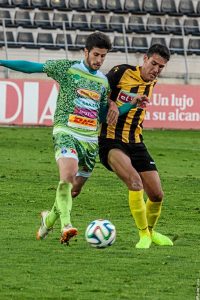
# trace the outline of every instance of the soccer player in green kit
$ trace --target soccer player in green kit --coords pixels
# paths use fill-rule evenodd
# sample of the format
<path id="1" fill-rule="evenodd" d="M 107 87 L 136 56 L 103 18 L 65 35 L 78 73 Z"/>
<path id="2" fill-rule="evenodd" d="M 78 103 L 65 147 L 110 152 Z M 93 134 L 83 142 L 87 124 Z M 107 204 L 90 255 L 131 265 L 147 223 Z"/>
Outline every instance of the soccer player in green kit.
<path id="1" fill-rule="evenodd" d="M 96 32 L 88 36 L 84 51 L 84 59 L 75 61 L 67 60 L 48 60 L 45 64 L 25 61 L 18 61 L 0 60 L 0 65 L 18 71 L 28 73 L 43 72 L 58 82 L 60 87 L 59 90 L 54 118 L 53 136 L 55 155 L 59 171 L 59 181 L 56 193 L 55 201 L 51 210 L 41 212 L 41 224 L 37 234 L 37 240 L 45 239 L 50 231 L 52 230 L 56 220 L 60 218 L 61 226 L 61 243 L 67 244 L 71 238 L 77 235 L 78 231 L 71 223 L 72 198 L 79 194 L 83 185 L 91 174 L 95 164 L 95 160 L 98 152 L 98 132 L 101 114 L 103 118 L 107 114 L 106 121 L 110 124 L 117 122 L 119 112 L 117 107 L 112 101 L 108 101 L 109 87 L 108 80 L 99 69 L 103 63 L 108 52 L 111 48 L 111 44 L 109 39 L 104 33 Z M 139 102 L 148 99 L 137 99 Z"/>

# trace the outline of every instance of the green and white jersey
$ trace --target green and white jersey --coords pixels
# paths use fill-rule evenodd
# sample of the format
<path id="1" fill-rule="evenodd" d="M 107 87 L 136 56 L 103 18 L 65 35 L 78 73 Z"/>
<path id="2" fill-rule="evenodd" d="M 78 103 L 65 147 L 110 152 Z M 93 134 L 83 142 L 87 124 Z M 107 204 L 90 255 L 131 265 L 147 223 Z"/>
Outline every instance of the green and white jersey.
<path id="1" fill-rule="evenodd" d="M 101 71 L 90 71 L 85 65 L 83 61 L 55 60 L 49 60 L 44 65 L 44 72 L 50 77 L 57 81 L 60 87 L 59 90 L 54 118 L 54 133 L 61 132 L 65 132 L 72 135 L 79 140 L 83 140 L 87 141 L 96 142 L 97 140 L 99 125 L 99 111 L 104 108 L 107 104 L 109 89 L 109 85 L 106 77 Z"/>

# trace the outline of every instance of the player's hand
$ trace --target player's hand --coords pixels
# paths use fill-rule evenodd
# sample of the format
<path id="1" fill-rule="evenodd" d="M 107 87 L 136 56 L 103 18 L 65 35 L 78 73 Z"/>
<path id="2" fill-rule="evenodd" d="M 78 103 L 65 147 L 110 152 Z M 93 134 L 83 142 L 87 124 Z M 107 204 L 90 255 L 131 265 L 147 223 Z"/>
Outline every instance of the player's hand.
<path id="1" fill-rule="evenodd" d="M 109 101 L 109 107 L 107 115 L 107 121 L 108 125 L 113 125 L 117 123 L 118 118 L 119 114 L 119 111 L 117 106 L 115 102 L 111 101 Z"/>
<path id="2" fill-rule="evenodd" d="M 146 108 L 149 102 L 150 102 L 148 97 L 145 95 L 137 95 L 131 102 L 132 104 L 136 104 L 136 107 L 139 108 Z"/>

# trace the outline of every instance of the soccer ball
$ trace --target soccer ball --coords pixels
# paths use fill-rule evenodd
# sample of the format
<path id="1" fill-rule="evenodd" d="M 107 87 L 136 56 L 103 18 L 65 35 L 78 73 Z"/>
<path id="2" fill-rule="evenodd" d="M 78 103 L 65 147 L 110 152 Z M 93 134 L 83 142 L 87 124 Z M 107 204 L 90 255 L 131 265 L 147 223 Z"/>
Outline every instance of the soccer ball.
<path id="1" fill-rule="evenodd" d="M 90 223 L 87 228 L 85 234 L 86 241 L 93 247 L 98 248 L 104 248 L 110 246 L 115 242 L 116 236 L 116 230 L 114 225 L 108 220 L 98 219 L 99 220 L 95 220 Z"/>

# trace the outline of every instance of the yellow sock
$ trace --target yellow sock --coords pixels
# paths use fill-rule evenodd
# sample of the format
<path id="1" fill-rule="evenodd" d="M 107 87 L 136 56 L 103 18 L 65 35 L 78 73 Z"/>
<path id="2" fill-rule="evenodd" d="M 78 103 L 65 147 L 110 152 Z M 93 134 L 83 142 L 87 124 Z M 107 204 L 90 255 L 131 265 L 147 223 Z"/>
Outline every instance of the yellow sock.
<path id="1" fill-rule="evenodd" d="M 162 202 L 155 202 L 151 201 L 148 197 L 146 204 L 146 213 L 149 229 L 150 231 L 150 233 L 156 224 L 159 217 L 161 213 L 161 210 Z"/>
<path id="2" fill-rule="evenodd" d="M 140 237 L 147 235 L 149 236 L 150 234 L 149 232 L 147 219 L 146 214 L 146 208 L 143 196 L 143 190 L 139 190 L 141 191 L 129 191 L 129 204 L 132 215 L 135 221 L 136 225 L 139 230 Z"/>

